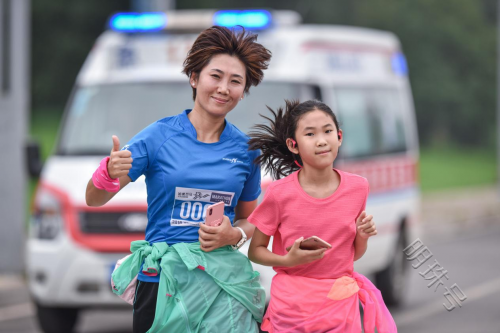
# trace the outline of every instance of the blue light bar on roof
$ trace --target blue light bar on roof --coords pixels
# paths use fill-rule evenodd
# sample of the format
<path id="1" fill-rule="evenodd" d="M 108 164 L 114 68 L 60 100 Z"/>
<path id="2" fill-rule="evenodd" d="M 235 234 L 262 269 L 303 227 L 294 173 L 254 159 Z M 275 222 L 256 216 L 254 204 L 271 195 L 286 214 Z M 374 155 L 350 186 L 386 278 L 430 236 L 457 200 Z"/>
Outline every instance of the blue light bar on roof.
<path id="1" fill-rule="evenodd" d="M 266 10 L 223 10 L 215 12 L 213 19 L 214 24 L 216 25 L 228 27 L 234 27 L 240 25 L 248 29 L 263 29 L 269 27 L 272 21 L 272 17 L 270 12 Z"/>
<path id="2" fill-rule="evenodd" d="M 109 23 L 111 29 L 118 31 L 125 32 L 137 32 L 156 31 L 161 30 L 166 27 L 167 22 L 167 18 L 165 13 L 157 12 L 151 12 L 149 13 L 119 13 L 112 16 Z"/>
<path id="3" fill-rule="evenodd" d="M 407 62 L 405 56 L 400 52 L 396 52 L 398 53 L 393 54 L 391 60 L 393 72 L 397 75 L 405 76 L 408 75 L 408 69 Z"/>

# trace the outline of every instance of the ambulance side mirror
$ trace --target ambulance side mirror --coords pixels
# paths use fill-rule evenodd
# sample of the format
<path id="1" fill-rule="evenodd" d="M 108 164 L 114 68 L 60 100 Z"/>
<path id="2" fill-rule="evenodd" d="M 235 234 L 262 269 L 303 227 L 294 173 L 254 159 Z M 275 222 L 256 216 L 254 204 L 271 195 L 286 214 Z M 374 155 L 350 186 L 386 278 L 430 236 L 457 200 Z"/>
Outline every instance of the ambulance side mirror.
<path id="1" fill-rule="evenodd" d="M 40 145 L 35 141 L 30 140 L 26 145 L 25 150 L 26 148 L 26 157 L 28 173 L 32 178 L 37 178 L 40 176 L 43 164 L 42 163 L 40 151 Z"/>

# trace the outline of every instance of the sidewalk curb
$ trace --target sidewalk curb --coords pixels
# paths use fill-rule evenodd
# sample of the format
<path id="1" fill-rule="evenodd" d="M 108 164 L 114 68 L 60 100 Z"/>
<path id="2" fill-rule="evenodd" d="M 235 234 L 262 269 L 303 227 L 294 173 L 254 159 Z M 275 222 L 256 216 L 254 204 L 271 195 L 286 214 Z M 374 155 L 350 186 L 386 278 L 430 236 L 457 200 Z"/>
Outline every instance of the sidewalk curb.
<path id="1" fill-rule="evenodd" d="M 488 186 L 484 187 L 463 188 L 429 193 L 422 196 L 421 217 L 421 224 L 422 234 L 429 237 L 444 236 L 448 233 L 452 235 L 468 230 L 472 228 L 478 229 L 494 225 L 500 225 L 500 193 L 497 186 Z"/>
<path id="2" fill-rule="evenodd" d="M 25 288 L 26 284 L 25 280 L 23 275 L 17 275 L 9 274 L 1 275 L 0 273 L 0 291 L 16 289 Z"/>

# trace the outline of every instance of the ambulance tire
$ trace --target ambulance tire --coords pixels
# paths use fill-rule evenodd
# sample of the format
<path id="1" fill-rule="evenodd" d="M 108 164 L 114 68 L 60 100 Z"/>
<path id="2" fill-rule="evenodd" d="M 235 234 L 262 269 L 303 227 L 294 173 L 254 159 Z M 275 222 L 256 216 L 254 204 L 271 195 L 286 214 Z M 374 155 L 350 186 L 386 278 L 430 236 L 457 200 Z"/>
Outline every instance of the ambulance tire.
<path id="1" fill-rule="evenodd" d="M 407 285 L 407 275 L 409 264 L 405 257 L 403 250 L 407 245 L 407 238 L 404 226 L 400 231 L 393 258 L 390 264 L 386 268 L 375 275 L 375 283 L 378 289 L 381 291 L 384 302 L 387 306 L 399 306 L 403 304 Z"/>
<path id="2" fill-rule="evenodd" d="M 69 308 L 49 307 L 36 304 L 37 316 L 38 322 L 41 329 L 44 333 L 72 333 L 78 319 L 79 308 Z"/>

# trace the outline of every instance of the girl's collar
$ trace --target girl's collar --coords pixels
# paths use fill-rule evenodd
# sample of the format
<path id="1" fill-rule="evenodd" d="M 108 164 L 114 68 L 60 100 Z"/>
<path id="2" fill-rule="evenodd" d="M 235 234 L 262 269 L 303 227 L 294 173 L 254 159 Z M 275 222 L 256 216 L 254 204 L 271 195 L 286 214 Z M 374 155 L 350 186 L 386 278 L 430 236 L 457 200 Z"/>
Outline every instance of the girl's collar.
<path id="1" fill-rule="evenodd" d="M 298 189 L 299 193 L 305 198 L 310 201 L 317 202 L 323 202 L 332 200 L 336 198 L 339 194 L 344 185 L 345 180 L 343 175 L 341 171 L 334 168 L 331 169 L 338 174 L 340 179 L 339 184 L 337 188 L 330 196 L 323 198 L 317 198 L 310 195 L 303 189 L 299 181 L 298 175 L 302 169 L 301 169 L 297 171 L 292 174 L 294 183 Z"/>

